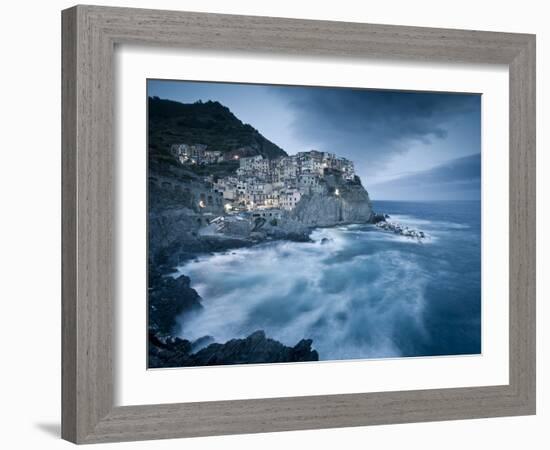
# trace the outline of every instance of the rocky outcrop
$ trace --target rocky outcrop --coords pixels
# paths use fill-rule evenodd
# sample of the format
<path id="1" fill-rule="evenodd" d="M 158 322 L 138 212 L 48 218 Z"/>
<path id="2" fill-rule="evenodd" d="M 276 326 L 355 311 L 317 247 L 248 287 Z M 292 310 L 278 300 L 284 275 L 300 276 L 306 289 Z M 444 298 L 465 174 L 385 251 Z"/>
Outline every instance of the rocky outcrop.
<path id="1" fill-rule="evenodd" d="M 250 231 L 240 234 L 232 233 L 217 235 L 205 235 L 200 232 L 208 221 L 208 217 L 201 216 L 186 208 L 167 210 L 161 213 L 149 212 L 148 232 L 149 260 L 160 271 L 168 273 L 174 268 L 199 254 L 221 251 L 253 245 L 256 242 L 250 239 Z"/>
<path id="2" fill-rule="evenodd" d="M 406 237 L 419 240 L 419 242 L 424 239 L 428 237 L 423 231 L 414 229 L 404 225 L 397 223 L 384 220 L 376 223 L 377 228 L 387 231 L 393 232 L 395 234 Z"/>
<path id="3" fill-rule="evenodd" d="M 200 240 L 211 248 L 217 242 L 221 247 L 225 247 L 219 250 L 228 250 L 232 248 L 249 246 L 269 240 L 286 240 L 298 242 L 311 242 L 310 236 L 311 228 L 291 217 L 289 213 L 285 213 L 275 219 L 269 220 L 259 217 L 247 216 L 227 216 L 219 217 L 212 221 L 209 226 L 202 228 L 199 232 Z M 232 245 L 232 241 L 236 244 L 240 243 L 240 245 Z"/>
<path id="4" fill-rule="evenodd" d="M 303 196 L 292 212 L 292 217 L 304 224 L 310 227 L 318 227 L 331 226 L 348 223 L 364 223 L 371 222 L 374 215 L 371 202 L 368 193 L 361 184 L 359 180 L 355 182 L 343 182 L 331 187 L 329 194 L 315 194 Z"/>
<path id="5" fill-rule="evenodd" d="M 386 218 L 387 219 L 390 217 L 386 214 L 376 213 L 374 213 L 372 217 L 370 222 L 373 224 L 377 224 L 382 222 L 386 222 Z"/>
<path id="6" fill-rule="evenodd" d="M 177 325 L 176 320 L 181 314 L 202 309 L 201 300 L 200 296 L 194 289 L 190 287 L 190 281 L 189 277 L 182 275 L 176 278 L 161 275 L 158 271 L 150 267 L 148 283 L 149 287 L 148 291 L 149 331 L 161 335 L 167 335 L 174 332 Z"/>
<path id="7" fill-rule="evenodd" d="M 150 264 L 148 281 L 149 343 L 149 364 L 151 368 L 257 363 L 312 361 L 318 360 L 317 352 L 311 349 L 312 340 L 303 340 L 293 347 L 287 347 L 277 341 L 267 338 L 263 331 L 258 331 L 243 339 L 234 339 L 223 344 L 215 343 L 211 336 L 204 336 L 193 342 L 172 336 L 178 333 L 178 319 L 186 314 L 199 311 L 203 308 L 199 294 L 191 287 L 189 277 L 183 275 L 176 277 L 163 275 L 156 266 Z"/>
<path id="8" fill-rule="evenodd" d="M 266 337 L 265 332 L 260 330 L 243 339 L 233 339 L 223 344 L 212 343 L 193 354 L 193 349 L 197 347 L 196 342 L 192 343 L 188 340 L 176 338 L 161 339 L 153 334 L 149 334 L 149 368 L 201 366 L 290 362 L 319 361 L 318 351 L 311 349 L 312 341 L 304 338 L 293 347 L 288 347 L 277 341 Z"/>
<path id="9" fill-rule="evenodd" d="M 287 240 L 297 242 L 310 242 L 311 240 L 309 236 L 311 231 L 310 227 L 297 220 L 289 214 L 286 214 L 276 221 L 267 221 L 255 232 L 263 239 Z"/>

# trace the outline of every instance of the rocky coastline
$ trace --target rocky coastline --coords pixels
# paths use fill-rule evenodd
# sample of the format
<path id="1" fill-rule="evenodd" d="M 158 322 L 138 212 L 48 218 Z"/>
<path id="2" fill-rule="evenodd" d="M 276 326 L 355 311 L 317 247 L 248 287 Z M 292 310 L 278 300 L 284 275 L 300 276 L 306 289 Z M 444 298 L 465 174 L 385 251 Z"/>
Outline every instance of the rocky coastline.
<path id="1" fill-rule="evenodd" d="M 423 231 L 414 229 L 404 225 L 394 222 L 385 220 L 376 223 L 376 227 L 382 230 L 391 232 L 398 235 L 418 240 L 420 242 L 424 239 L 428 237 Z"/>
<path id="2" fill-rule="evenodd" d="M 222 343 L 216 342 L 209 335 L 192 342 L 180 337 L 179 320 L 185 320 L 185 315 L 203 309 L 201 296 L 191 287 L 191 280 L 185 275 L 174 276 L 176 267 L 201 256 L 257 245 L 268 241 L 283 240 L 298 242 L 313 242 L 309 236 L 315 228 L 362 223 L 375 225 L 381 232 L 390 232 L 422 241 L 426 236 L 423 232 L 411 229 L 391 221 L 388 215 L 375 213 L 367 192 L 359 182 L 342 184 L 337 187 L 338 195 L 321 196 L 317 195 L 304 196 L 293 211 L 286 212 L 275 220 L 269 220 L 249 214 L 211 214 L 207 219 L 201 212 L 188 207 L 167 207 L 163 210 L 158 208 L 160 202 L 156 202 L 157 209 L 149 211 L 149 367 L 154 368 L 230 364 L 317 361 L 319 356 L 313 347 L 314 343 L 308 339 L 302 340 L 292 348 L 267 337 L 261 329 L 247 337 Z"/>
<path id="3" fill-rule="evenodd" d="M 200 296 L 191 286 L 191 280 L 185 275 L 174 276 L 177 267 L 202 255 L 228 251 L 276 240 L 312 242 L 310 235 L 315 228 L 355 224 L 385 224 L 386 217 L 374 212 L 368 193 L 353 170 L 353 163 L 346 159 L 314 151 L 302 155 L 304 162 L 300 162 L 263 137 L 253 128 L 242 123 L 226 108 L 215 101 L 190 105 L 149 98 L 150 114 L 148 176 L 148 303 L 149 367 L 174 367 L 200 365 L 313 361 L 319 358 L 311 340 L 302 340 L 291 348 L 268 337 L 261 329 L 247 337 L 222 343 L 213 342 L 213 337 L 205 336 L 194 342 L 180 338 L 179 322 L 188 314 L 200 312 L 204 307 Z M 259 170 L 277 169 L 278 175 L 297 169 L 293 164 L 304 164 L 303 180 L 298 180 L 295 171 L 293 183 L 302 183 L 298 195 L 295 189 L 281 197 L 278 209 L 267 203 L 258 205 L 256 200 L 230 201 L 225 198 L 220 181 L 232 179 L 240 171 L 252 176 L 257 168 L 246 168 L 250 157 Z M 216 160 L 201 164 L 194 157 L 206 158 L 207 148 L 216 149 L 207 154 Z M 225 130 L 221 134 L 208 131 L 217 128 Z M 312 166 L 320 162 L 323 157 L 324 166 Z M 284 160 L 286 166 L 273 164 Z"/>
<path id="4" fill-rule="evenodd" d="M 367 192 L 358 180 L 354 183 L 345 182 L 332 189 L 338 194 L 324 195 L 315 194 L 303 196 L 293 211 L 281 211 L 277 218 L 273 219 L 263 217 L 261 213 L 248 213 L 228 214 L 221 208 L 212 207 L 207 211 L 200 211 L 195 206 L 197 196 L 185 181 L 178 181 L 175 189 L 176 193 L 187 192 L 178 205 L 163 204 L 163 198 L 156 194 L 157 186 L 150 186 L 150 202 L 156 206 L 149 211 L 149 258 L 152 263 L 167 272 L 172 268 L 198 255 L 250 246 L 270 240 L 286 240 L 298 242 L 309 242 L 312 229 L 319 227 L 326 227 L 357 223 L 374 223 L 383 220 L 383 216 L 375 214 Z"/>
<path id="5" fill-rule="evenodd" d="M 207 337 L 201 338 L 202 342 L 193 342 L 175 337 L 162 338 L 150 333 L 149 338 L 149 368 L 182 367 L 220 365 L 251 364 L 285 362 L 295 362 L 318 361 L 319 357 L 317 351 L 312 349 L 312 341 L 304 338 L 293 347 L 288 347 L 275 340 L 268 338 L 263 330 L 259 330 L 243 339 L 233 339 L 225 343 L 207 343 L 212 340 Z"/>
<path id="6" fill-rule="evenodd" d="M 180 338 L 179 320 L 185 320 L 186 314 L 200 311 L 203 307 L 201 297 L 191 286 L 191 280 L 185 275 L 173 276 L 176 267 L 201 255 L 223 252 L 276 240 L 284 240 L 298 242 L 312 242 L 310 235 L 315 228 L 336 226 L 354 223 L 376 223 L 385 220 L 384 216 L 374 213 L 369 196 L 358 178 L 352 182 L 339 179 L 331 179 L 330 193 L 326 195 L 304 195 L 293 211 L 284 211 L 274 219 L 258 213 L 250 212 L 227 214 L 222 208 L 212 204 L 207 210 L 196 208 L 198 198 L 205 188 L 198 180 L 178 167 L 172 167 L 168 175 L 151 172 L 154 178 L 149 187 L 150 208 L 149 213 L 149 278 L 148 283 L 149 305 L 149 367 L 173 367 L 201 365 L 311 361 L 318 360 L 318 355 L 311 340 L 302 340 L 293 347 L 288 347 L 268 337 L 260 330 L 243 339 L 235 339 L 225 343 L 213 342 L 212 337 L 204 336 L 201 342 L 193 342 Z M 168 181 L 170 192 L 167 196 Z"/>
<path id="7" fill-rule="evenodd" d="M 184 275 L 173 276 L 173 268 L 172 264 L 160 265 L 150 263 L 148 282 L 148 368 L 182 367 L 215 365 L 286 362 L 317 361 L 319 357 L 318 353 L 314 350 L 310 339 L 303 339 L 293 347 L 288 347 L 277 341 L 266 336 L 264 330 L 259 330 L 243 339 L 233 339 L 225 343 L 218 343 L 210 336 L 204 336 L 192 342 L 188 340 L 180 338 L 180 327 L 179 320 L 185 320 L 185 315 L 198 312 L 204 308 L 200 295 L 191 286 L 191 279 Z M 257 242 L 249 240 L 238 241 L 231 239 L 214 243 L 211 239 L 210 249 L 214 251 L 223 251 L 245 246 L 253 245 Z M 184 255 L 188 258 L 197 257 L 198 254 L 189 252 Z"/>
<path id="8" fill-rule="evenodd" d="M 321 201 L 316 197 L 302 199 L 311 203 L 295 215 L 286 214 L 275 222 L 255 219 L 244 220 L 228 217 L 223 220 L 223 226 L 215 223 L 204 223 L 198 227 L 193 210 L 168 210 L 163 213 L 156 212 L 150 216 L 150 247 L 148 291 L 149 323 L 149 368 L 196 366 L 206 365 L 314 361 L 320 358 L 313 348 L 314 343 L 308 339 L 300 341 L 292 348 L 267 337 L 261 329 L 244 339 L 234 339 L 225 343 L 214 342 L 208 335 L 200 339 L 209 343 L 206 347 L 179 337 L 179 322 L 187 314 L 199 311 L 203 308 L 201 296 L 191 287 L 191 280 L 185 275 L 173 276 L 176 266 L 201 255 L 247 247 L 274 240 L 285 240 L 297 242 L 313 242 L 310 237 L 311 231 L 318 226 L 332 226 L 355 222 L 358 216 L 350 216 L 354 210 L 352 202 L 345 204 L 347 198 L 346 193 L 330 206 L 333 221 L 313 222 L 306 219 L 316 214 Z M 369 203 L 367 208 L 362 210 L 360 219 L 366 223 L 373 223 L 377 216 L 373 213 Z"/>

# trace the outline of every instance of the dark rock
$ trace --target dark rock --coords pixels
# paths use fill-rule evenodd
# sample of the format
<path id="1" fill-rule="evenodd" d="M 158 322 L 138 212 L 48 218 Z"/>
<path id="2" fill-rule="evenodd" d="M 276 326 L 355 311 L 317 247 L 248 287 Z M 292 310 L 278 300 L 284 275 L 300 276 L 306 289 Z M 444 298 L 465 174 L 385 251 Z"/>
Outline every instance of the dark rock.
<path id="1" fill-rule="evenodd" d="M 420 240 L 426 238 L 427 236 L 424 232 L 419 230 L 411 229 L 407 226 L 403 226 L 399 224 L 386 221 L 376 222 L 376 227 L 383 230 L 406 237 Z"/>
<path id="2" fill-rule="evenodd" d="M 185 366 L 189 355 L 192 350 L 192 346 L 189 341 L 178 338 L 162 338 L 150 332 L 149 334 L 148 357 L 148 368 L 156 368 L 179 367 Z"/>
<path id="3" fill-rule="evenodd" d="M 389 217 L 389 216 L 382 214 L 377 213 L 372 215 L 370 222 L 373 224 L 376 224 L 381 222 L 385 222 L 387 217 Z"/>
<path id="4" fill-rule="evenodd" d="M 212 344 L 191 356 L 192 365 L 208 365 L 262 363 L 287 362 L 310 361 L 314 361 L 318 360 L 318 355 L 316 351 L 311 349 L 312 340 L 302 340 L 293 348 L 287 347 L 277 341 L 266 337 L 265 333 L 260 330 L 243 339 L 233 339 L 224 344 Z"/>
<path id="5" fill-rule="evenodd" d="M 324 245 L 330 242 L 332 240 L 330 239 L 325 237 L 323 238 L 322 238 L 320 242 L 322 246 L 323 245 Z"/>
<path id="6" fill-rule="evenodd" d="M 211 336 L 206 335 L 196 340 L 192 343 L 192 352 L 194 353 L 198 351 L 212 343 L 214 343 L 214 338 Z"/>
<path id="7" fill-rule="evenodd" d="M 259 217 L 254 220 L 254 227 L 252 230 L 252 232 L 260 230 L 266 222 L 266 219 Z"/>
<path id="8" fill-rule="evenodd" d="M 319 361 L 318 351 L 311 349 L 312 339 L 303 339 L 295 347 L 288 347 L 277 341 L 266 337 L 265 332 L 260 330 L 253 333 L 244 339 L 232 339 L 224 344 L 213 343 L 193 354 L 193 349 L 197 343 L 177 338 L 173 339 L 168 338 L 162 339 L 150 332 L 149 339 L 149 368 L 221 365 L 287 362 Z"/>
<path id="9" fill-rule="evenodd" d="M 199 310 L 202 308 L 200 295 L 190 286 L 190 279 L 184 275 L 174 278 L 170 276 L 161 275 L 159 271 L 149 266 L 148 292 L 149 324 L 149 330 L 165 335 L 173 333 L 176 326 L 176 320 L 181 314 L 192 311 Z"/>
<path id="10" fill-rule="evenodd" d="M 292 348 L 293 358 L 297 361 L 318 361 L 319 359 L 318 351 L 310 349 L 313 341 L 310 339 L 302 339 L 297 345 Z"/>

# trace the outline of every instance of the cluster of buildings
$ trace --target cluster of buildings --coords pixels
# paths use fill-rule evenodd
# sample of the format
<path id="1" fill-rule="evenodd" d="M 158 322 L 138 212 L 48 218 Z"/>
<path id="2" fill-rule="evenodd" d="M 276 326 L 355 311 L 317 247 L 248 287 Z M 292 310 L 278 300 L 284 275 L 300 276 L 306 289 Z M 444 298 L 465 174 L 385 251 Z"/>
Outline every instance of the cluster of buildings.
<path id="1" fill-rule="evenodd" d="M 339 176 L 346 180 L 354 180 L 355 174 L 353 162 L 345 158 L 339 157 L 332 153 L 313 150 L 271 160 L 264 158 L 260 155 L 249 157 L 243 157 L 239 159 L 239 167 L 233 175 L 215 179 L 211 178 L 206 180 L 213 184 L 214 191 L 222 194 L 226 210 L 256 210 L 276 208 L 286 210 L 292 210 L 304 195 L 328 193 L 329 187 L 326 179 L 330 173 L 333 177 L 336 171 Z"/>
<path id="2" fill-rule="evenodd" d="M 229 158 L 239 160 L 239 166 L 235 173 L 224 177 L 207 176 L 205 180 L 212 185 L 212 193 L 222 199 L 227 212 L 249 210 L 259 211 L 269 209 L 292 210 L 304 195 L 327 193 L 330 188 L 327 179 L 335 174 L 345 180 L 353 180 L 355 176 L 354 165 L 352 161 L 332 153 L 313 150 L 271 160 L 258 155 L 245 157 L 234 154 L 225 154 L 221 151 L 211 150 L 204 144 L 173 144 L 170 150 L 182 165 L 204 165 L 220 163 Z"/>
<path id="3" fill-rule="evenodd" d="M 181 164 L 199 165 L 210 164 L 221 162 L 224 160 L 223 154 L 221 151 L 213 150 L 209 150 L 205 144 L 175 144 L 171 146 L 171 153 L 178 159 Z"/>

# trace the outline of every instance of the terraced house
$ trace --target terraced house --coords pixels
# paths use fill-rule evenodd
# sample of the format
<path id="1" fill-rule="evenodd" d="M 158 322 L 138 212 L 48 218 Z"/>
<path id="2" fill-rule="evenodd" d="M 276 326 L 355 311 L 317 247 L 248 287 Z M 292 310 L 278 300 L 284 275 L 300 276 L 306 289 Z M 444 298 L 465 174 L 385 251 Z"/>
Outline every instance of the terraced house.
<path id="1" fill-rule="evenodd" d="M 282 157 L 270 160 L 260 155 L 239 158 L 239 166 L 234 176 L 223 177 L 216 180 L 213 188 L 222 193 L 225 200 L 232 207 L 245 206 L 248 210 L 271 208 L 279 208 L 287 210 L 292 210 L 304 195 L 319 194 L 326 193 L 329 189 L 325 176 L 330 173 L 333 177 L 335 172 L 345 180 L 354 180 L 355 174 L 353 162 L 331 153 L 312 150 L 307 152 L 300 152 L 295 155 Z"/>

